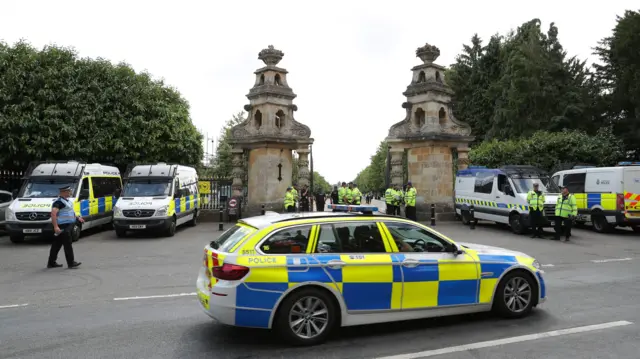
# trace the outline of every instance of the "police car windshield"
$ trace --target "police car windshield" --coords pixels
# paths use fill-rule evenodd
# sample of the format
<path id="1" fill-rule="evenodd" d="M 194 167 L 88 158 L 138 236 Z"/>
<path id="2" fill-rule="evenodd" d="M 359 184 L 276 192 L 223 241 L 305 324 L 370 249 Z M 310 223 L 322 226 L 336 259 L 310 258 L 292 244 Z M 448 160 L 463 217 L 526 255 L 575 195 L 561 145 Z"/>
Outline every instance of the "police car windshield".
<path id="1" fill-rule="evenodd" d="M 533 184 L 538 182 L 539 186 L 539 190 L 545 193 L 559 193 L 560 190 L 555 183 L 551 181 L 549 177 L 531 178 L 515 178 L 511 178 L 514 184 L 516 192 L 521 193 L 526 193 L 533 189 Z"/>
<path id="2" fill-rule="evenodd" d="M 28 180 L 25 186 L 23 186 L 18 196 L 22 198 L 54 198 L 59 196 L 60 188 L 71 186 L 74 190 L 74 195 L 77 183 L 78 182 L 69 179 L 49 178 L 44 178 L 32 179 L 34 178 Z"/>
<path id="3" fill-rule="evenodd" d="M 171 192 L 171 187 L 172 179 L 134 179 L 127 182 L 124 187 L 122 197 L 146 197 L 169 196 Z"/>

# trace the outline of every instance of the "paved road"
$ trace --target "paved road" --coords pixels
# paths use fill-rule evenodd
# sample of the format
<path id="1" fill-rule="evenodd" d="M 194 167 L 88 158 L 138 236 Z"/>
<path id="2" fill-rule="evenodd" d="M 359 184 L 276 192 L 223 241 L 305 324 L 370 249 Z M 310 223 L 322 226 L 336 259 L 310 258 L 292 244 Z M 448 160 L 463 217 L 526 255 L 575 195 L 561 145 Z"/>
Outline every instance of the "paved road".
<path id="1" fill-rule="evenodd" d="M 545 267 L 549 301 L 526 320 L 501 320 L 488 315 L 478 315 L 341 329 L 327 344 L 312 348 L 289 348 L 268 332 L 224 327 L 214 323 L 202 313 L 193 294 L 195 277 L 200 264 L 203 246 L 218 234 L 216 223 L 181 230 L 174 238 L 135 238 L 119 239 L 111 232 L 97 232 L 83 238 L 75 246 L 77 258 L 84 263 L 79 270 L 44 269 L 48 250 L 48 243 L 34 241 L 21 245 L 11 244 L 7 237 L 0 236 L 0 358 L 333 358 L 376 358 L 406 354 L 396 359 L 427 357 L 448 359 L 487 358 L 637 358 L 640 351 L 640 283 L 640 235 L 622 231 L 611 235 L 599 235 L 587 230 L 575 230 L 573 242 L 566 243 L 516 236 L 496 226 L 480 224 L 474 232 L 459 224 L 438 223 L 436 229 L 455 239 L 512 248 L 536 256 Z M 497 340 L 518 337 L 503 345 Z M 583 327 L 606 323 L 601 327 Z M 161 295 L 157 298 L 135 298 Z"/>

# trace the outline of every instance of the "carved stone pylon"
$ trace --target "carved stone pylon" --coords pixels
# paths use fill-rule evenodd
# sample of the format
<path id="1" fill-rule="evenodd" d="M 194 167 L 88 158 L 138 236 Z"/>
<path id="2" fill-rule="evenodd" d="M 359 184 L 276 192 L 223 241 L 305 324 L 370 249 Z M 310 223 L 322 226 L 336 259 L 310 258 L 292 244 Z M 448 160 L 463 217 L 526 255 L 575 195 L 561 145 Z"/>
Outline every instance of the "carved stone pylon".
<path id="1" fill-rule="evenodd" d="M 286 188 L 291 185 L 290 181 L 293 170 L 292 151 L 305 152 L 299 148 L 307 148 L 313 141 L 309 127 L 297 121 L 293 116 L 298 107 L 292 102 L 297 96 L 288 84 L 288 70 L 277 66 L 285 54 L 271 45 L 259 52 L 258 58 L 263 61 L 265 66 L 255 71 L 255 83 L 246 96 L 251 102 L 243 107 L 248 113 L 246 120 L 231 129 L 230 142 L 240 155 L 243 150 L 249 151 L 246 166 L 247 190 L 247 205 L 243 209 L 243 216 L 259 214 L 263 204 L 266 210 L 281 211 Z M 309 161 L 301 153 L 301 160 L 299 167 L 300 183 L 308 183 L 309 170 L 300 165 Z M 243 186 L 242 177 L 237 178 L 234 171 L 233 194 L 242 194 Z"/>
<path id="2" fill-rule="evenodd" d="M 244 190 L 243 181 L 244 176 L 245 178 L 243 158 L 244 150 L 240 148 L 235 148 L 231 150 L 232 154 L 232 174 L 233 180 L 232 185 L 233 197 L 243 196 L 243 188 Z"/>
<path id="3" fill-rule="evenodd" d="M 391 166 L 390 172 L 391 186 L 395 185 L 402 186 L 403 184 L 403 165 L 402 167 L 403 162 L 404 148 L 400 147 L 401 148 L 393 148 L 393 147 L 389 149 L 391 156 L 390 162 Z"/>
<path id="4" fill-rule="evenodd" d="M 305 185 L 309 186 L 310 181 L 309 160 L 308 161 L 310 150 L 307 148 L 303 148 L 301 149 L 297 149 L 296 152 L 298 155 L 298 184 L 301 186 Z"/>

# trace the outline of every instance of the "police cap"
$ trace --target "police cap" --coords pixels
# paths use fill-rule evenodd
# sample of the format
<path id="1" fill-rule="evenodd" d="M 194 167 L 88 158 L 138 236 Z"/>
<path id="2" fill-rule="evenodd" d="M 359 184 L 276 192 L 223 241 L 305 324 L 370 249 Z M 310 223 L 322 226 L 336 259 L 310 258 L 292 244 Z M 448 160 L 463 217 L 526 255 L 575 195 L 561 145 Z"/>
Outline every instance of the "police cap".
<path id="1" fill-rule="evenodd" d="M 70 186 L 65 186 L 58 189 L 62 192 L 65 191 L 72 191 L 72 187 Z"/>

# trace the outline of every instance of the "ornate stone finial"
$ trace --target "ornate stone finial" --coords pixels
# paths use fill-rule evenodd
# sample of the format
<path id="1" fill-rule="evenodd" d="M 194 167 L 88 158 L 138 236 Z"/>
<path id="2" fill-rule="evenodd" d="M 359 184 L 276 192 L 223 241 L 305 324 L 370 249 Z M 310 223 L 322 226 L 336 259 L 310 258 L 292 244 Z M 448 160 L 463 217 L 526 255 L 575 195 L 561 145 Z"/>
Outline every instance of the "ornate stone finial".
<path id="1" fill-rule="evenodd" d="M 440 55 L 440 50 L 436 46 L 426 43 L 423 47 L 419 47 L 416 51 L 416 56 L 418 57 L 426 64 L 434 62 Z"/>
<path id="2" fill-rule="evenodd" d="M 271 65 L 275 66 L 280 62 L 284 55 L 282 51 L 275 49 L 273 45 L 269 45 L 267 49 L 263 49 L 259 54 L 258 59 L 262 60 L 267 66 Z"/>

